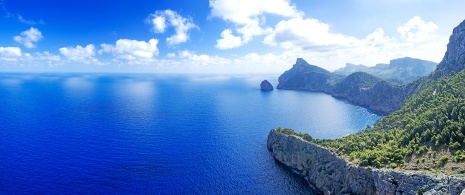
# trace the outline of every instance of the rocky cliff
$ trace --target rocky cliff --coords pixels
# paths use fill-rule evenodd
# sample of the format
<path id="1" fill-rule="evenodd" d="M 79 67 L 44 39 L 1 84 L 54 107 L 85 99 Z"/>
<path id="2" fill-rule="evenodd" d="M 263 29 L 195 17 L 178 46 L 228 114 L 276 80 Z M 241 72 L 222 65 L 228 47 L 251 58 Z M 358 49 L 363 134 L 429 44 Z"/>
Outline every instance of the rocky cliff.
<path id="1" fill-rule="evenodd" d="M 283 134 L 273 129 L 268 136 L 267 146 L 276 160 L 295 170 L 301 175 L 306 178 L 311 185 L 324 194 L 413 194 L 465 194 L 465 175 L 448 176 L 443 174 L 430 174 L 418 172 L 400 172 L 392 170 L 374 169 L 354 166 L 342 158 L 326 149 L 308 142 L 304 141 L 300 138 L 295 136 Z"/>
<path id="2" fill-rule="evenodd" d="M 333 76 L 331 72 L 317 66 L 308 64 L 304 59 L 298 58 L 296 62 L 290 70 L 284 72 L 279 78 L 279 84 L 277 85 L 277 89 L 287 89 L 302 90 L 318 92 L 326 92 L 329 88 L 329 83 Z"/>
<path id="3" fill-rule="evenodd" d="M 404 94 L 401 87 L 396 85 L 391 84 L 379 78 L 369 74 L 361 72 L 353 73 L 346 77 L 335 74 L 316 66 L 308 64 L 305 60 L 299 58 L 294 66 L 279 77 L 279 82 L 277 89 L 301 90 L 326 93 L 338 98 L 342 98 L 361 106 L 365 107 L 382 114 L 388 114 L 398 109 L 402 106 Z"/>
<path id="4" fill-rule="evenodd" d="M 455 28 L 454 27 L 453 33 L 450 37 L 449 42 L 447 46 L 447 50 L 443 59 L 438 66 L 436 70 L 430 77 L 436 79 L 442 76 L 460 72 L 462 70 L 465 68 L 465 19 L 464 21 Z"/>

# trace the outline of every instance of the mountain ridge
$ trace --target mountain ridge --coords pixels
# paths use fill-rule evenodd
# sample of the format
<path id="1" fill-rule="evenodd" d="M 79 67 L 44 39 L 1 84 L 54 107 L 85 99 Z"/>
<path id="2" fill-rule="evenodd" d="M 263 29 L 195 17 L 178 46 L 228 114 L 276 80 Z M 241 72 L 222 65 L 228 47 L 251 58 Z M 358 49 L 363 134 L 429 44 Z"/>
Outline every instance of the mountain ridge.
<path id="1" fill-rule="evenodd" d="M 355 72 L 365 72 L 373 75 L 398 85 L 404 85 L 414 81 L 424 76 L 427 76 L 436 69 L 437 63 L 425 60 L 418 59 L 409 57 L 401 58 L 390 60 L 389 64 L 377 64 L 376 66 L 370 67 L 363 65 L 358 65 L 347 63 L 346 66 L 337 70 L 332 73 L 344 75 L 349 75 Z"/>

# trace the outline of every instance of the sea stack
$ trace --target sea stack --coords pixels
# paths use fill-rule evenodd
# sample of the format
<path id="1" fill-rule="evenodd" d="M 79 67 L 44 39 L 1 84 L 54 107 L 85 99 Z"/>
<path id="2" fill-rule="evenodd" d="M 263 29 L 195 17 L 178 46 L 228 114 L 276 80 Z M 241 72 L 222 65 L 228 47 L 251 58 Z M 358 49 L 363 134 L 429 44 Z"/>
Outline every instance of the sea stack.
<path id="1" fill-rule="evenodd" d="M 261 89 L 261 90 L 266 91 L 272 91 L 274 89 L 272 85 L 269 81 L 265 80 L 263 80 L 260 85 Z"/>

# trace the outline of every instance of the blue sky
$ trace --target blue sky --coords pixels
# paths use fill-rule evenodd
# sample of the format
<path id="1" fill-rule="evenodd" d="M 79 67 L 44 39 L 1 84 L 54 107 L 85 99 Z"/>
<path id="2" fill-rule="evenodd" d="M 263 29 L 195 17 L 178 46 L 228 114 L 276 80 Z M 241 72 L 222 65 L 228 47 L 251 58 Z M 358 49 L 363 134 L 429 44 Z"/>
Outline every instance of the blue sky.
<path id="1" fill-rule="evenodd" d="M 0 71 L 79 72 L 139 72 L 162 73 L 279 73 L 291 67 L 297 57 L 302 57 L 310 63 L 331 70 L 342 67 L 347 63 L 374 65 L 378 63 L 386 63 L 393 59 L 407 56 L 439 62 L 443 57 L 451 30 L 465 19 L 465 0 L 348 0 L 344 1 L 298 0 L 136 0 L 127 1 L 107 0 L 43 0 L 39 1 L 25 0 L 0 0 Z"/>

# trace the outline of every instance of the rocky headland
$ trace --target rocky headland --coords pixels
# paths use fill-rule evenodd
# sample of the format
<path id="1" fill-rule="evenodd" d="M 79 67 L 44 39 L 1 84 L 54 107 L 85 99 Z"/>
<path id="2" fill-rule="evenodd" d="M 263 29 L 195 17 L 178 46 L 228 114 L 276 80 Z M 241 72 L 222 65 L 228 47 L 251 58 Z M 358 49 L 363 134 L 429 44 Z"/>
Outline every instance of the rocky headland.
<path id="1" fill-rule="evenodd" d="M 381 114 L 388 114 L 398 109 L 402 106 L 403 100 L 411 94 L 404 93 L 403 87 L 392 84 L 384 80 L 367 73 L 361 72 L 356 72 L 346 76 L 335 74 L 317 66 L 308 64 L 304 59 L 298 58 L 295 64 L 291 69 L 283 73 L 279 78 L 279 82 L 277 89 L 297 90 L 317 92 L 323 92 L 331 95 L 337 98 L 345 99 L 353 103 L 367 108 Z"/>
<path id="2" fill-rule="evenodd" d="M 465 194 L 465 175 L 453 175 L 451 176 L 443 174 L 426 173 L 418 171 L 398 171 L 390 169 L 379 169 L 360 167 L 352 164 L 336 154 L 324 148 L 309 142 L 305 141 L 301 138 L 293 135 L 288 135 L 281 133 L 276 130 L 272 130 L 268 137 L 267 146 L 276 160 L 291 168 L 307 179 L 307 181 L 319 191 L 325 194 L 397 194 L 411 195 L 416 194 L 448 194 L 457 195 L 462 193 Z"/>
<path id="3" fill-rule="evenodd" d="M 465 74 L 465 20 L 455 28 L 450 38 L 445 56 L 434 72 L 427 76 L 403 86 L 394 85 L 367 73 L 357 72 L 342 78 L 316 66 L 310 65 L 300 58 L 293 67 L 280 76 L 278 89 L 287 89 L 323 92 L 345 99 L 379 112 L 389 113 L 396 111 L 377 122 L 374 127 L 346 137 L 335 140 L 328 140 L 328 146 L 339 153 L 333 153 L 328 149 L 312 143 L 325 143 L 312 140 L 311 136 L 296 136 L 296 134 L 286 134 L 276 128 L 268 135 L 267 146 L 276 160 L 293 169 L 308 180 L 311 185 L 324 194 L 461 194 L 465 194 L 465 175 L 463 171 L 455 172 L 440 171 L 450 158 L 455 165 L 463 165 L 465 158 L 462 154 L 465 150 L 464 135 L 465 124 L 464 95 L 463 91 Z M 427 162 L 430 155 L 435 159 L 423 171 L 419 169 L 409 170 L 407 165 L 415 158 L 414 164 Z M 362 154 L 370 154 L 373 162 L 348 161 L 347 155 L 352 159 L 365 158 Z M 434 153 L 444 151 L 441 157 L 435 157 Z M 399 151 L 399 159 L 390 158 Z M 448 137 L 443 141 L 442 136 Z M 384 149 L 389 147 L 392 151 Z"/>

